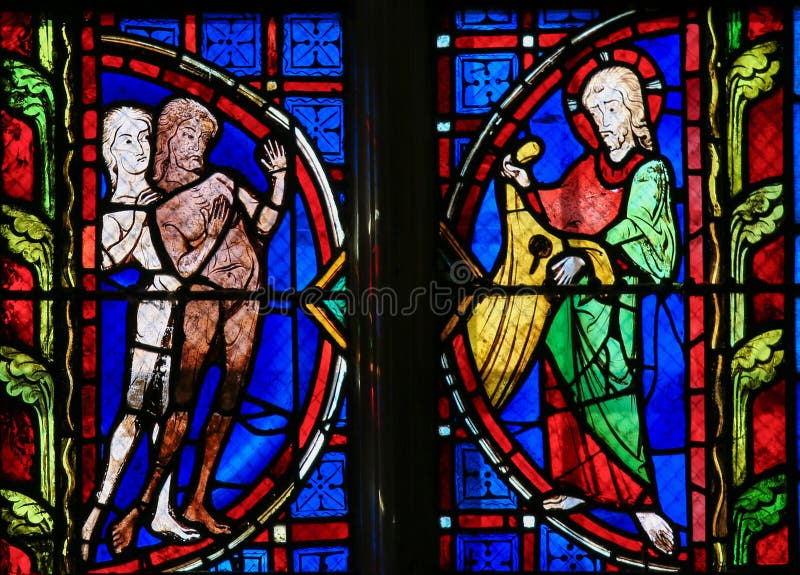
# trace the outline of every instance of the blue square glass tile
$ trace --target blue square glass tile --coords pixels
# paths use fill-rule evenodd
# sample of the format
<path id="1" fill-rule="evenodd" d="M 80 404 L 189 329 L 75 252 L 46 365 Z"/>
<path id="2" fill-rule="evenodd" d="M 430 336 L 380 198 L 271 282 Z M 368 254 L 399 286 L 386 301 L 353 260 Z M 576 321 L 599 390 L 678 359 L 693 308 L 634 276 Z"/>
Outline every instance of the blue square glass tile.
<path id="1" fill-rule="evenodd" d="M 209 570 L 213 572 L 254 573 L 263 573 L 268 572 L 268 551 L 261 549 L 246 549 L 240 552 L 234 553 L 233 557 L 222 560 L 215 566 Z"/>
<path id="2" fill-rule="evenodd" d="M 461 509 L 512 509 L 517 507 L 517 497 L 497 474 L 481 453 L 474 445 L 467 443 L 460 443 L 455 446 L 455 492 L 457 506 Z"/>
<path id="3" fill-rule="evenodd" d="M 152 19 L 120 19 L 120 31 L 130 34 L 142 36 L 161 43 L 176 46 L 180 45 L 180 22 L 175 19 Z"/>
<path id="4" fill-rule="evenodd" d="M 348 559 L 349 553 L 346 547 L 319 547 L 295 549 L 293 553 L 294 568 L 296 572 L 345 572 L 348 568 Z"/>
<path id="5" fill-rule="evenodd" d="M 297 496 L 291 508 L 293 517 L 332 517 L 345 515 L 348 510 L 348 502 L 346 488 L 346 455 L 342 452 L 328 452 L 323 455 L 316 468 L 310 474 L 304 487 Z"/>
<path id="6" fill-rule="evenodd" d="M 518 72 L 518 60 L 516 54 L 506 53 L 481 53 L 477 54 L 458 54 L 455 59 L 455 76 L 456 112 L 466 114 L 479 114 L 489 112 L 494 104 L 506 93 L 517 76 Z"/>
<path id="7" fill-rule="evenodd" d="M 460 10 L 455 13 L 456 28 L 462 30 L 511 30 L 517 28 L 517 17 L 515 12 L 506 10 Z"/>
<path id="8" fill-rule="evenodd" d="M 545 525 L 541 525 L 542 546 L 541 557 L 541 570 L 548 572 L 596 572 L 601 570 L 601 563 L 599 559 L 592 556 L 577 544 Z"/>
<path id="9" fill-rule="evenodd" d="M 457 571 L 478 572 L 516 572 L 519 567 L 519 537 L 515 534 L 499 534 L 457 534 L 456 539 L 456 561 Z"/>
<path id="10" fill-rule="evenodd" d="M 344 131 L 343 122 L 344 108 L 343 99 L 336 98 L 287 97 L 284 102 L 287 111 L 294 115 L 317 146 L 324 159 L 329 162 L 336 163 L 344 163 Z"/>
<path id="11" fill-rule="evenodd" d="M 539 12 L 538 25 L 540 29 L 552 29 L 575 28 L 583 27 L 597 18 L 599 10 L 573 9 L 571 10 L 543 10 Z"/>
<path id="12" fill-rule="evenodd" d="M 201 52 L 203 57 L 237 76 L 249 76 L 259 74 L 262 69 L 260 23 L 260 16 L 256 14 L 205 14 L 202 21 L 202 37 Z"/>
<path id="13" fill-rule="evenodd" d="M 341 76 L 343 72 L 343 43 L 340 17 L 335 14 L 289 14 L 284 17 L 284 44 L 283 71 L 285 75 L 308 76 Z"/>

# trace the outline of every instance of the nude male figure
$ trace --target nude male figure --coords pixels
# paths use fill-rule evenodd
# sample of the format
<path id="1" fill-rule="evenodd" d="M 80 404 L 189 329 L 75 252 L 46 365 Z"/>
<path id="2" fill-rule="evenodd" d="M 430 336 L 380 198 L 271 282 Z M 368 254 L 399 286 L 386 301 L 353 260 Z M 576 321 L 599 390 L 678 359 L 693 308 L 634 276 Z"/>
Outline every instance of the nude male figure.
<path id="1" fill-rule="evenodd" d="M 216 350 L 222 358 L 222 374 L 212 410 L 206 425 L 202 458 L 196 470 L 197 485 L 183 513 L 183 518 L 214 535 L 231 533 L 230 525 L 214 517 L 206 505 L 207 487 L 238 404 L 239 393 L 248 380 L 255 357 L 253 350 L 259 318 L 259 302 L 246 294 L 263 286 L 261 253 L 268 236 L 277 229 L 284 200 L 286 160 L 282 146 L 271 142 L 264 144 L 258 159 L 272 183 L 269 199 L 258 194 L 226 173 L 207 169 L 208 146 L 219 129 L 211 112 L 194 99 L 176 98 L 166 104 L 159 118 L 153 181 L 168 196 L 155 212 L 155 219 L 165 253 L 189 290 L 183 310 L 183 343 L 163 439 L 138 504 L 112 530 L 112 548 L 119 553 L 129 546 L 137 528 L 159 489 L 189 428 L 190 418 L 209 353 Z M 213 296 L 216 290 L 242 290 L 229 300 Z"/>

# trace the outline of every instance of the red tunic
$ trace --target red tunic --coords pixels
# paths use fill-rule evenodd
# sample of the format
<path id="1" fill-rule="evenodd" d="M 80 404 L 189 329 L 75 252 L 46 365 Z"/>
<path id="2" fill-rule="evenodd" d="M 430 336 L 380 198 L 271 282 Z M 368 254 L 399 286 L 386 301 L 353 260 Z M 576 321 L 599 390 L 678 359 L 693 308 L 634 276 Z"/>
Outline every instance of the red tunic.
<path id="1" fill-rule="evenodd" d="M 545 361 L 543 375 L 545 398 L 548 407 L 547 425 L 552 477 L 558 484 L 572 486 L 578 490 L 580 496 L 601 504 L 616 507 L 633 507 L 642 508 L 653 505 L 654 501 L 650 494 L 652 486 L 645 485 L 608 457 L 600 445 L 581 426 L 567 403 L 549 362 Z M 536 210 L 543 210 L 553 227 L 573 235 L 598 236 L 614 222 L 620 213 L 624 196 L 624 187 L 630 175 L 646 159 L 640 154 L 635 154 L 620 168 L 611 167 L 602 155 L 588 155 L 574 165 L 558 188 L 540 190 L 529 195 L 529 199 Z"/>

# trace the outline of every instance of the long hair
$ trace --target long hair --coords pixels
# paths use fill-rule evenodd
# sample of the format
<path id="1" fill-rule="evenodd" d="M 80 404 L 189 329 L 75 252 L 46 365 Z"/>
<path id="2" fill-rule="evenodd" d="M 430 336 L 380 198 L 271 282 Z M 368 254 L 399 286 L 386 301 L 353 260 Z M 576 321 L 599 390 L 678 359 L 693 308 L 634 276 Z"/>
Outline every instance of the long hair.
<path id="1" fill-rule="evenodd" d="M 169 142 L 176 133 L 181 123 L 192 118 L 199 119 L 208 123 L 212 138 L 217 133 L 218 127 L 217 121 L 208 109 L 198 102 L 192 99 L 180 97 L 169 101 L 162 110 L 159 116 L 156 138 L 156 151 L 153 172 L 153 182 L 158 185 L 165 177 L 170 160 Z"/>
<path id="2" fill-rule="evenodd" d="M 631 114 L 632 130 L 638 144 L 648 150 L 653 150 L 653 141 L 642 94 L 641 83 L 638 76 L 629 68 L 622 66 L 610 66 L 597 71 L 591 76 L 582 93 L 582 104 L 588 109 L 587 101 L 590 96 L 600 92 L 605 88 L 615 89 L 621 93 L 624 104 Z"/>
<path id="3" fill-rule="evenodd" d="M 148 132 L 152 133 L 152 116 L 148 111 L 131 106 L 117 106 L 108 110 L 104 116 L 102 140 L 102 153 L 105 161 L 109 176 L 112 190 L 116 189 L 118 178 L 118 168 L 117 161 L 112 153 L 111 148 L 118 132 L 124 123 L 131 121 L 140 120 L 147 124 Z"/>

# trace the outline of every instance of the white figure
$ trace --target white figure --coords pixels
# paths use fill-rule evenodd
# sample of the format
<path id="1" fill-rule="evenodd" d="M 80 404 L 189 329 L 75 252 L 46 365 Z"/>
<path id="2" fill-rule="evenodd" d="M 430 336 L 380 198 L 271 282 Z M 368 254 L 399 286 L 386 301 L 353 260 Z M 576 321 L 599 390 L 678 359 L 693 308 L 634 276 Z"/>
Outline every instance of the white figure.
<path id="1" fill-rule="evenodd" d="M 158 292 L 173 292 L 182 285 L 175 276 L 164 272 L 149 231 L 147 206 L 159 198 L 159 193 L 151 188 L 145 176 L 150 163 L 152 119 L 148 112 L 128 105 L 110 109 L 104 118 L 102 150 L 109 174 L 112 192 L 102 222 L 102 269 L 107 270 L 130 264 L 138 265 L 150 278 L 144 290 Z M 124 469 L 134 452 L 142 433 L 142 417 L 147 410 L 157 420 L 163 418 L 169 398 L 174 302 L 163 297 L 138 301 L 135 312 L 136 322 L 130 348 L 131 370 L 126 392 L 124 412 L 112 431 L 106 468 L 92 508 L 82 528 L 82 558 L 87 561 L 99 518 L 115 493 Z M 161 489 L 151 523 L 152 531 L 184 542 L 200 539 L 200 533 L 176 520 L 170 502 L 171 474 Z M 159 441 L 159 424 L 154 423 L 151 435 L 154 445 Z"/>

